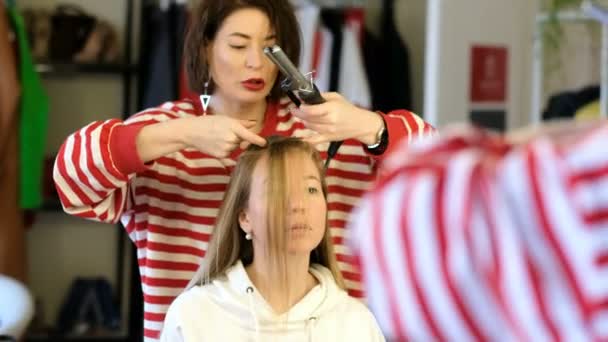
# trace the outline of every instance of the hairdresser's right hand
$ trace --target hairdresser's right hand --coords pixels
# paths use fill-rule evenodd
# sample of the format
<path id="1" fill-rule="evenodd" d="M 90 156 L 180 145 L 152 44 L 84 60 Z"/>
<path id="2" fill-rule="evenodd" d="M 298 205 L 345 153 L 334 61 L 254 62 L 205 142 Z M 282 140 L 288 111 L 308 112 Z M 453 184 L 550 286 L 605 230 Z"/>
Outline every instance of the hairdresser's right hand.
<path id="1" fill-rule="evenodd" d="M 238 147 L 243 149 L 252 144 L 260 146 L 265 146 L 266 140 L 262 137 L 252 132 L 251 129 L 255 127 L 256 122 L 249 120 L 241 120 L 219 115 L 213 115 L 186 119 L 185 128 L 184 137 L 186 145 L 190 147 L 217 158 L 226 158 Z"/>

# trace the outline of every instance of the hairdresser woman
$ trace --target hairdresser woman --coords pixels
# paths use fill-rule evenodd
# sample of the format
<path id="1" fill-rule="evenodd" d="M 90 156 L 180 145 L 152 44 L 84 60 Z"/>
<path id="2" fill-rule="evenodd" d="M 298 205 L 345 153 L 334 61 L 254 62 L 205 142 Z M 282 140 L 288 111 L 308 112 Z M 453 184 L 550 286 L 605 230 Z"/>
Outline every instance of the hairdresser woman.
<path id="1" fill-rule="evenodd" d="M 167 308 L 192 277 L 205 253 L 215 219 L 235 162 L 243 148 L 251 144 L 264 146 L 266 135 L 304 136 L 325 155 L 328 141 L 346 140 L 327 170 L 329 227 L 335 243 L 340 267 L 351 295 L 362 296 L 358 274 L 345 262 L 348 252 L 342 244 L 343 230 L 350 210 L 374 176 L 375 162 L 394 147 L 400 139 L 426 135 L 432 128 L 415 115 L 404 110 L 385 115 L 356 107 L 335 93 L 322 94 L 328 102 L 291 111 L 278 101 L 283 95 L 278 85 L 281 79 L 275 66 L 263 53 L 263 48 L 276 43 L 281 46 L 291 60 L 298 61 L 300 51 L 299 28 L 292 8 L 287 0 L 202 0 L 193 14 L 185 45 L 187 70 L 191 88 L 201 94 L 201 99 L 168 102 L 136 114 L 124 122 L 116 119 L 91 123 L 68 137 L 61 149 L 55 164 L 54 177 L 65 212 L 82 217 L 107 222 L 121 221 L 137 248 L 144 298 L 144 335 L 151 340 L 158 339 Z"/>

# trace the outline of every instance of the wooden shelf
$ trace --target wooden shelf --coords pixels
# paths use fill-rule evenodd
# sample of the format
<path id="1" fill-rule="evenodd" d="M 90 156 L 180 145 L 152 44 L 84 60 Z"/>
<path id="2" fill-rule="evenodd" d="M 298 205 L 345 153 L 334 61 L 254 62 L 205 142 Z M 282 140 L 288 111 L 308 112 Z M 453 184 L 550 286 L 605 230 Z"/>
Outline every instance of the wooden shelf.
<path id="1" fill-rule="evenodd" d="M 37 72 L 44 76 L 80 74 L 99 74 L 118 75 L 131 74 L 136 72 L 138 68 L 134 65 L 118 64 L 88 64 L 66 63 L 37 63 L 35 66 Z"/>
<path id="2" fill-rule="evenodd" d="M 39 210 L 41 211 L 56 212 L 63 212 L 63 208 L 59 199 L 60 198 L 55 198 L 51 199 L 45 199 L 42 205 Z"/>
<path id="3" fill-rule="evenodd" d="M 125 342 L 129 340 L 128 336 L 117 332 L 117 333 L 108 332 L 92 335 L 72 335 L 50 334 L 29 334 L 25 336 L 25 341 L 32 342 L 37 342 L 48 341 L 59 342 L 63 341 L 70 342 L 81 342 L 104 341 L 125 341 Z"/>
<path id="4" fill-rule="evenodd" d="M 133 54 L 133 44 L 140 39 L 134 33 L 134 19 L 144 14 L 144 6 L 143 1 L 125 0 L 108 2 L 106 10 L 123 11 L 116 6 L 124 7 L 124 30 L 117 30 L 121 35 L 122 44 L 121 52 L 123 57 L 116 63 L 82 63 L 41 60 L 34 61 L 35 69 L 44 80 L 52 81 L 44 86 L 55 86 L 54 80 L 65 82 L 79 82 L 83 79 L 83 86 L 88 86 L 93 81 L 98 79 L 104 81 L 108 78 L 121 84 L 122 92 L 122 107 L 121 112 L 126 115 L 135 112 L 135 105 L 139 92 L 138 78 L 140 69 Z M 122 331 L 97 331 L 84 335 L 69 335 L 61 334 L 52 327 L 48 329 L 32 330 L 24 337 L 24 341 L 143 341 L 143 314 L 139 308 L 141 300 L 132 305 L 129 293 L 141 287 L 137 275 L 137 260 L 132 258 L 135 254 L 125 235 L 125 231 L 121 226 L 117 237 L 116 270 L 115 288 L 116 294 L 116 304 L 120 311 Z M 63 209 L 56 195 L 51 195 L 49 189 L 45 189 L 45 196 L 43 204 L 37 211 L 42 214 L 50 213 L 54 215 L 40 215 L 41 218 L 58 221 L 62 219 L 59 214 L 64 215 Z M 73 94 L 55 89 L 51 96 L 60 96 L 68 102 Z M 39 299 L 54 310 L 50 302 L 57 299 L 48 294 L 44 294 Z M 90 105 L 88 101 L 83 101 L 83 105 Z M 130 306 L 137 306 L 133 311 Z M 129 261 L 126 267 L 125 260 Z M 134 279 L 133 285 L 130 279 Z M 71 222 L 66 225 L 71 226 Z"/>

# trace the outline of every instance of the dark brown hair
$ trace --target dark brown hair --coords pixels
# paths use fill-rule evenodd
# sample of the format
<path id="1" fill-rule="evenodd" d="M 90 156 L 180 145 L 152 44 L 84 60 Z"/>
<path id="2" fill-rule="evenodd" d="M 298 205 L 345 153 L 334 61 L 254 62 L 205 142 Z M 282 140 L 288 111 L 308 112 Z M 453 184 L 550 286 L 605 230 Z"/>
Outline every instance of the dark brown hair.
<path id="1" fill-rule="evenodd" d="M 191 20 L 185 42 L 184 51 L 186 70 L 190 88 L 201 95 L 204 90 L 204 83 L 209 80 L 208 58 L 205 47 L 215 38 L 217 32 L 226 18 L 237 10 L 245 8 L 255 8 L 260 10 L 268 16 L 271 26 L 275 30 L 277 43 L 285 52 L 288 57 L 297 65 L 300 54 L 300 33 L 298 23 L 293 8 L 288 0 L 200 0 Z M 269 95 L 272 100 L 277 100 L 283 95 L 278 82 L 283 78 L 279 75 Z M 214 89 L 213 82 L 209 82 L 209 90 L 212 94 Z"/>

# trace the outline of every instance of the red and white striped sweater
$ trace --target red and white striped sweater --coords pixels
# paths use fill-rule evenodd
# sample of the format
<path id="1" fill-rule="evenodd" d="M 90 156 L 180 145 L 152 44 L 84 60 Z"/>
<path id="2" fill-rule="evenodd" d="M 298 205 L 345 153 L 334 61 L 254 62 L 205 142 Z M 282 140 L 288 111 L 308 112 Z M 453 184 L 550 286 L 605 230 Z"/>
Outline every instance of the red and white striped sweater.
<path id="1" fill-rule="evenodd" d="M 451 133 L 442 131 L 442 138 L 423 147 L 409 147 L 399 157 L 386 160 L 387 170 L 361 202 L 352 217 L 353 251 L 357 256 L 369 303 L 387 337 L 399 341 L 608 341 L 608 152 L 608 123 L 574 132 L 572 126 L 550 137 L 541 137 L 519 146 L 510 145 L 502 139 L 473 129 Z"/>
<path id="2" fill-rule="evenodd" d="M 198 115 L 202 112 L 198 103 L 185 100 L 180 102 L 170 102 L 156 108 L 143 111 L 123 122 L 115 119 L 91 124 L 69 136 L 61 148 L 55 164 L 54 179 L 63 207 L 67 213 L 90 219 L 106 222 L 122 222 L 136 246 L 144 297 L 144 334 L 147 340 L 157 339 L 169 304 L 181 292 L 192 277 L 205 253 L 215 219 L 231 173 L 240 151 L 225 159 L 217 159 L 192 149 L 183 150 L 160 158 L 144 166 L 135 151 L 135 136 L 143 125 L 174 119 Z M 363 296 L 358 273 L 349 262 L 349 252 L 343 242 L 345 225 L 350 211 L 375 177 L 376 162 L 356 140 L 346 140 L 331 163 L 327 175 L 329 224 L 340 266 L 350 293 L 359 297 Z M 387 155 L 399 140 L 432 134 L 432 127 L 410 112 L 398 111 L 385 116 L 390 139 Z M 308 133 L 303 124 L 282 106 L 270 103 L 266 115 L 266 123 L 260 135 L 301 136 Z M 327 146 L 321 147 L 323 157 Z"/>

